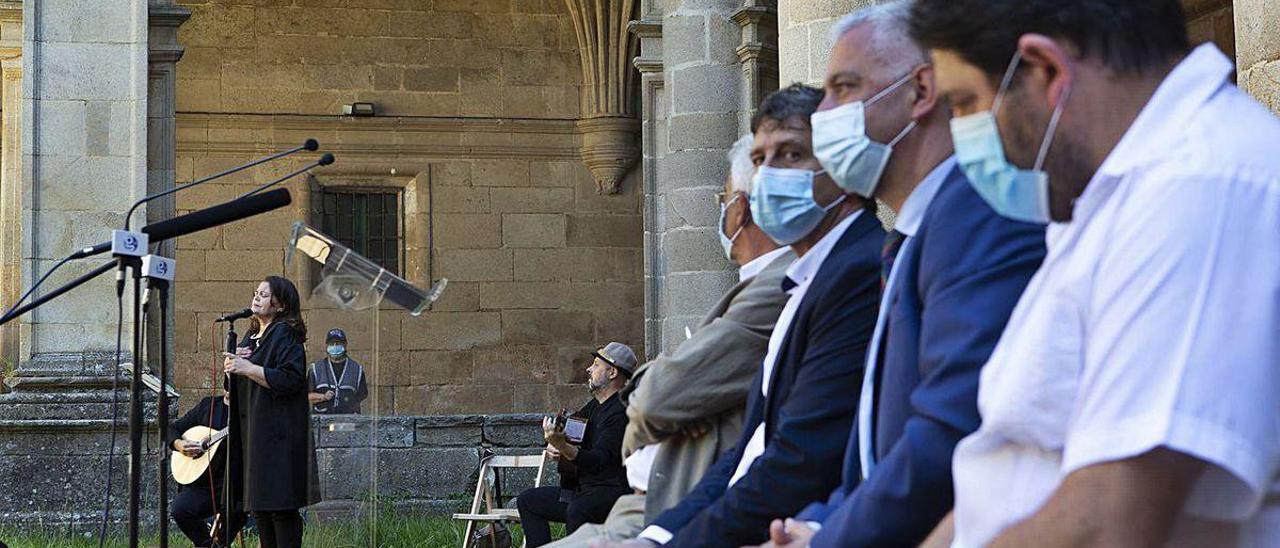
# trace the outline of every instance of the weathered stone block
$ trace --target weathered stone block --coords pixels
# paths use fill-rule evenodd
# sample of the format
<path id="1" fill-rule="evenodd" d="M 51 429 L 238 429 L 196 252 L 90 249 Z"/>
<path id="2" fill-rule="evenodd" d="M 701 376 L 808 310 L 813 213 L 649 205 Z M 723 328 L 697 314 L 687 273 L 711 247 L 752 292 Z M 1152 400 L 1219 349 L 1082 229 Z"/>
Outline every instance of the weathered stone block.
<path id="1" fill-rule="evenodd" d="M 529 162 L 525 160 L 476 160 L 473 165 L 473 185 L 478 186 L 505 187 L 526 187 L 530 185 L 529 173 Z"/>
<path id="2" fill-rule="evenodd" d="M 494 248 L 503 246 L 503 217 L 495 214 L 461 214 L 439 213 L 433 217 L 435 245 L 436 249 L 459 249 Z"/>
<path id="3" fill-rule="evenodd" d="M 544 414 L 518 414 L 514 415 L 500 415 L 490 416 L 486 418 L 483 429 L 485 442 L 494 446 L 502 448 L 523 447 L 541 447 L 545 445 L 541 428 L 541 421 Z"/>
<path id="4" fill-rule="evenodd" d="M 413 68 L 405 69 L 403 79 L 405 91 L 437 92 L 458 92 L 460 84 L 459 69 L 443 67 L 427 67 L 425 68 Z"/>
<path id="5" fill-rule="evenodd" d="M 440 276 L 459 281 L 508 281 L 513 279 L 513 268 L 512 251 L 507 249 L 457 249 L 438 251 L 437 255 L 440 267 Z"/>
<path id="6" fill-rule="evenodd" d="M 491 190 L 493 212 L 502 213 L 563 213 L 573 209 L 574 197 L 572 189 L 564 188 L 495 188 Z"/>
<path id="7" fill-rule="evenodd" d="M 205 252 L 205 279 L 212 281 L 243 281 L 250 282 L 259 281 L 270 275 L 280 275 L 284 272 L 283 251 L 278 248 L 274 250 L 210 250 Z M 246 287 L 245 291 L 246 299 L 253 287 Z"/>
<path id="8" fill-rule="evenodd" d="M 502 225 L 502 242 L 505 247 L 512 248 L 545 248 L 564 247 L 566 243 L 566 219 L 564 215 L 554 214 L 504 214 Z"/>
<path id="9" fill-rule="evenodd" d="M 473 377 L 480 383 L 503 381 L 514 384 L 535 383 L 546 383 L 552 381 L 551 366 L 555 355 L 554 348 L 546 344 L 551 341 L 538 341 L 531 344 L 521 345 L 504 344 L 500 346 L 474 351 Z"/>
<path id="10" fill-rule="evenodd" d="M 581 343 L 588 344 L 594 341 L 595 320 L 591 313 L 583 311 L 521 310 L 503 310 L 502 317 L 503 341 L 510 343 Z"/>
<path id="11" fill-rule="evenodd" d="M 504 309 L 523 309 L 527 308 L 544 309 L 554 309 L 566 306 L 571 293 L 566 285 L 562 283 L 536 282 L 494 282 L 480 284 L 480 307 L 487 310 Z"/>
<path id="12" fill-rule="evenodd" d="M 703 14 L 692 14 L 688 15 L 667 15 L 663 17 L 663 60 L 664 66 L 673 68 L 698 62 L 705 62 L 707 58 L 706 22 L 707 16 Z"/>
<path id="13" fill-rule="evenodd" d="M 437 312 L 471 312 L 480 310 L 479 291 L 481 283 L 473 282 L 456 282 L 451 279 L 446 290 L 436 302 L 432 304 L 431 310 Z"/>
<path id="14" fill-rule="evenodd" d="M 433 208 L 436 214 L 457 213 L 484 213 L 490 211 L 490 195 L 491 189 L 454 186 L 438 186 L 433 189 Z"/>
<path id="15" fill-rule="evenodd" d="M 637 215 L 617 215 L 576 214 L 568 216 L 568 231 L 567 242 L 569 246 L 578 247 L 641 247 L 643 239 L 643 219 Z"/>
<path id="16" fill-rule="evenodd" d="M 671 116 L 670 123 L 673 129 L 670 134 L 668 144 L 673 151 L 713 149 L 731 144 L 738 138 L 738 122 L 735 115 L 723 113 L 690 113 Z M 718 164 L 728 164 L 722 153 Z"/>
<path id="17" fill-rule="evenodd" d="M 484 419 L 480 416 L 433 416 L 418 418 L 415 424 L 418 445 L 424 447 L 479 447 L 483 439 L 483 427 Z"/>
<path id="18" fill-rule="evenodd" d="M 714 228 L 705 228 L 673 230 L 665 233 L 659 252 L 664 254 L 668 273 L 695 271 L 724 271 L 728 266 Z"/>
<path id="19" fill-rule="evenodd" d="M 461 351 L 415 351 L 410 354 L 409 362 L 411 366 L 410 377 L 411 384 L 416 386 L 429 385 L 456 384 L 469 382 L 472 377 L 473 356 L 471 352 Z"/>
<path id="20" fill-rule="evenodd" d="M 501 339 L 502 321 L 500 312 L 441 312 L 427 314 L 408 322 L 404 322 L 402 328 L 402 347 L 409 349 L 432 350 L 459 350 L 498 343 Z"/>

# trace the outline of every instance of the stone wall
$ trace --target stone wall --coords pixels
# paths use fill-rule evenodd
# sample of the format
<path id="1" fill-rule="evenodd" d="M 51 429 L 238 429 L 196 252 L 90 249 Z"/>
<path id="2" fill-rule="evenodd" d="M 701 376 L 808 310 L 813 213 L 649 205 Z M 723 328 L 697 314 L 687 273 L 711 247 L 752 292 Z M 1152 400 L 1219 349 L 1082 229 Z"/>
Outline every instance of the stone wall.
<path id="1" fill-rule="evenodd" d="M 624 181 L 619 194 L 601 194 L 580 158 L 579 95 L 582 80 L 572 23 L 562 0 L 383 1 L 353 9 L 326 7 L 334 2 L 297 2 L 281 7 L 217 0 L 188 4 L 194 13 L 179 35 L 188 52 L 178 66 L 178 182 L 188 182 L 313 137 L 339 158 L 335 165 L 289 185 L 296 202 L 291 209 L 180 239 L 177 245 L 179 280 L 176 301 L 177 386 L 192 396 L 208 387 L 217 337 L 209 332 L 216 315 L 244 307 L 258 279 L 285 271 L 283 248 L 293 221 L 320 223 L 308 201 L 319 188 L 344 185 L 388 187 L 404 191 L 405 276 L 419 286 L 447 276 L 450 286 L 433 310 L 415 318 L 386 308 L 378 317 L 377 360 L 373 359 L 373 314 L 345 314 L 305 295 L 304 312 L 313 337 L 306 348 L 311 359 L 322 357 L 323 333 L 332 327 L 348 328 L 353 356 L 371 368 L 379 408 L 386 414 L 539 412 L 580 403 L 590 351 L 597 344 L 616 339 L 640 349 L 643 343 L 642 221 L 636 173 Z M 178 196 L 178 212 L 197 209 L 232 197 L 312 160 L 301 157 L 222 179 Z M 338 117 L 342 103 L 373 101 L 380 113 L 374 118 Z M 290 270 L 304 294 L 315 281 L 307 270 Z"/>
<path id="2" fill-rule="evenodd" d="M 1280 7 L 1274 2 L 1263 0 L 1236 0 L 1234 10 L 1234 35 L 1236 42 L 1239 86 L 1280 115 Z"/>
<path id="3" fill-rule="evenodd" d="M 874 0 L 778 0 L 779 53 L 780 84 L 784 86 L 794 82 L 820 85 L 825 77 L 830 49 L 830 30 L 836 21 L 862 7 L 873 4 Z"/>

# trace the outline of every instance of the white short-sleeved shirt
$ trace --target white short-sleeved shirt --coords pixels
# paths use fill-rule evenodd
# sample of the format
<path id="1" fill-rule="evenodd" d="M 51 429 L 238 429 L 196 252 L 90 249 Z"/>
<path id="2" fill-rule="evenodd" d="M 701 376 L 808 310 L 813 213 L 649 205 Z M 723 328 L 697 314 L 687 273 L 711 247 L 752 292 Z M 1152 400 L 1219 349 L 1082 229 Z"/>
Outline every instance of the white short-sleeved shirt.
<path id="1" fill-rule="evenodd" d="M 1280 546 L 1280 120 L 1228 82 L 1232 63 L 1210 44 L 1191 53 L 1165 80 L 1074 205 L 1072 222 L 1049 226 L 1046 259 L 1024 293 L 981 376 L 979 398 L 982 426 L 958 445 L 953 466 L 956 488 L 956 547 L 983 546 L 1009 526 L 1030 516 L 1049 498 L 1067 474 L 1090 465 L 1134 457 L 1162 446 L 1209 463 L 1175 524 L 1172 545 Z"/>

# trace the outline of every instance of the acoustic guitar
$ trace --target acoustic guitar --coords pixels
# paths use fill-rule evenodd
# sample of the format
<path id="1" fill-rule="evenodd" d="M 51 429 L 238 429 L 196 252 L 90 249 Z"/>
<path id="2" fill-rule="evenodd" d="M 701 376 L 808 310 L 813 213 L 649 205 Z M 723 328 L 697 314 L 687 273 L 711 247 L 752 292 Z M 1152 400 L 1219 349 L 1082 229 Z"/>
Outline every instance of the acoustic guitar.
<path id="1" fill-rule="evenodd" d="M 189 485 L 205 473 L 219 447 L 221 442 L 228 434 L 227 428 L 216 431 L 206 426 L 195 426 L 183 432 L 182 439 L 193 442 L 198 441 L 204 451 L 199 457 L 191 458 L 176 450 L 171 451 L 170 467 L 174 478 L 180 484 Z"/>

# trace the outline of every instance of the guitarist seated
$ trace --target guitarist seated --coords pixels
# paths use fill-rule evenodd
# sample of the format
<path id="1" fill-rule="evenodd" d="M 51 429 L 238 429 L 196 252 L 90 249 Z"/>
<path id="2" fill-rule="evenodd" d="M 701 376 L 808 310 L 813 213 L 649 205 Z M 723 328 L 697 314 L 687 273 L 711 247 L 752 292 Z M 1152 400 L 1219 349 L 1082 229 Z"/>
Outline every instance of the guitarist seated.
<path id="1" fill-rule="evenodd" d="M 584 523 L 602 523 L 618 498 L 631 492 L 621 457 L 621 441 L 628 419 L 618 393 L 636 369 L 637 359 L 628 346 L 614 342 L 595 352 L 592 364 L 587 368 L 589 389 L 593 398 L 572 417 L 545 417 L 543 425 L 548 455 L 557 460 L 562 480 L 560 487 L 547 486 L 526 490 L 516 500 L 528 547 L 532 548 L 551 542 L 549 521 L 565 522 L 570 534 Z"/>
<path id="2" fill-rule="evenodd" d="M 216 451 L 207 470 L 199 478 L 187 485 L 180 485 L 178 493 L 170 505 L 170 514 L 178 526 L 196 547 L 214 546 L 207 520 L 215 516 L 221 503 L 220 495 L 224 479 L 225 451 Z M 222 397 L 207 396 L 179 419 L 171 424 L 169 430 L 170 447 L 190 458 L 198 458 L 205 453 L 200 440 L 187 440 L 182 438 L 182 434 L 193 427 L 204 426 L 220 431 L 228 426 L 229 398 L 225 392 Z M 238 524 L 233 524 L 233 531 L 238 531 Z"/>

